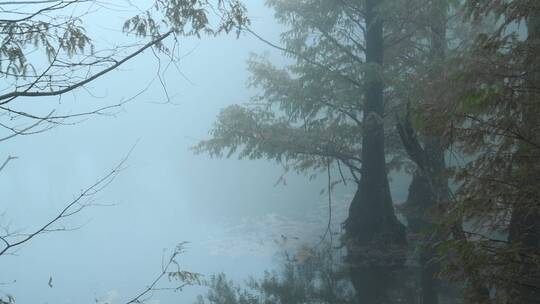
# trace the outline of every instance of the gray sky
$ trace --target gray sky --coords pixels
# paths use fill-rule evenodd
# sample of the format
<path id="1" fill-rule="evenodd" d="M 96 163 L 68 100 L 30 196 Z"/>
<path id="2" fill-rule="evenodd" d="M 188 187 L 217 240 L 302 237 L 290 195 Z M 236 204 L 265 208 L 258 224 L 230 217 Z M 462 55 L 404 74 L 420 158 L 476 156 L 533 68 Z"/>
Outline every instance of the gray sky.
<path id="1" fill-rule="evenodd" d="M 181 260 L 186 270 L 208 274 L 223 271 L 235 278 L 242 278 L 249 274 L 259 274 L 271 265 L 274 252 L 280 248 L 274 241 L 283 233 L 301 234 L 299 227 L 308 227 L 308 234 L 315 235 L 324 230 L 326 201 L 318 192 L 324 186 L 325 180 L 310 181 L 306 177 L 289 174 L 287 186 L 273 186 L 283 171 L 278 166 L 266 162 L 211 159 L 205 155 L 195 155 L 188 149 L 199 140 L 206 138 L 213 122 L 220 109 L 230 104 L 246 102 L 252 93 L 245 86 L 248 76 L 245 63 L 250 52 L 261 53 L 269 50 L 274 58 L 279 58 L 269 47 L 249 36 L 243 36 L 237 39 L 232 35 L 226 37 L 180 40 L 181 50 L 188 55 L 180 63 L 182 72 L 189 81 L 172 69 L 166 78 L 168 90 L 175 104 L 154 104 L 165 99 L 161 87 L 156 83 L 144 94 L 124 107 L 124 111 L 116 117 L 96 117 L 72 126 L 63 126 L 42 134 L 16 138 L 3 145 L 2 156 L 15 155 L 19 157 L 0 174 L 0 189 L 3 199 L 0 211 L 5 211 L 4 220 L 10 220 L 13 228 L 31 230 L 46 221 L 83 189 L 105 174 L 121 160 L 134 144 L 138 143 L 127 163 L 127 167 L 110 186 L 99 195 L 99 202 L 118 204 L 111 207 L 90 208 L 68 220 L 67 226 L 84 226 L 76 231 L 42 235 L 21 248 L 16 255 L 0 258 L 0 282 L 8 283 L 16 279 L 16 283 L 0 286 L 0 290 L 14 295 L 19 303 L 92 303 L 96 297 L 120 303 L 144 287 L 159 271 L 164 248 L 172 249 L 178 242 L 189 241 L 188 250 Z M 92 93 L 103 98 L 96 100 L 84 91 L 76 92 L 76 102 L 71 95 L 60 106 L 74 111 L 85 107 L 85 103 L 114 102 L 135 93 L 153 78 L 155 67 L 154 58 L 149 52 L 92 85 Z M 254 31 L 277 42 L 280 28 L 273 20 L 271 11 L 259 1 L 247 1 Z M 198 289 L 192 289 L 176 295 L 155 295 L 156 303 L 191 302 Z M 336 224 L 344 216 L 348 199 L 347 190 L 337 195 Z M 106 39 L 106 28 L 119 27 L 112 24 L 95 24 L 97 31 L 103 31 Z M 53 276 L 54 288 L 47 287 L 49 276 Z"/>

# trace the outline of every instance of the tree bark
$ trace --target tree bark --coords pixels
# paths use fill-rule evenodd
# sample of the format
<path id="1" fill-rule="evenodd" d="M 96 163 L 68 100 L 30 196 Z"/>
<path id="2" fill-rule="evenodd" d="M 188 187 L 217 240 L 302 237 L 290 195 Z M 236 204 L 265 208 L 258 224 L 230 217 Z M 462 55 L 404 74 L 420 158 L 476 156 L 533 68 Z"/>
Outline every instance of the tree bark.
<path id="1" fill-rule="evenodd" d="M 410 231 L 419 235 L 423 231 L 429 231 L 434 229 L 433 219 L 428 213 L 442 200 L 448 200 L 448 180 L 444 174 L 446 169 L 445 158 L 445 148 L 436 136 L 427 136 L 424 140 L 424 154 L 426 158 L 425 162 L 430 164 L 424 170 L 417 168 L 410 186 L 406 206 L 411 211 L 407 215 Z M 434 260 L 436 254 L 433 247 L 437 239 L 428 236 L 422 242 L 419 255 L 421 298 L 422 304 L 439 304 L 439 290 L 440 284 L 437 275 L 440 270 L 440 264 Z M 446 40 L 447 22 L 447 7 L 445 1 L 438 0 L 431 3 L 431 8 L 433 19 L 430 27 L 431 37 L 431 54 L 432 62 L 437 65 L 445 58 L 447 44 Z"/>
<path id="2" fill-rule="evenodd" d="M 365 100 L 363 117 L 362 162 L 361 176 L 358 188 L 350 207 L 348 217 L 345 223 L 347 254 L 347 260 L 351 268 L 351 277 L 360 302 L 370 304 L 387 303 L 390 291 L 393 271 L 402 267 L 405 260 L 405 255 L 403 249 L 406 243 L 405 231 L 403 226 L 397 219 L 394 212 L 386 170 L 383 117 L 384 113 L 383 92 L 384 85 L 380 73 L 383 63 L 383 21 L 378 11 L 378 6 L 383 1 L 375 0 L 365 0 L 365 12 L 367 29 L 365 34 L 366 44 L 366 64 L 368 68 L 366 76 Z"/>

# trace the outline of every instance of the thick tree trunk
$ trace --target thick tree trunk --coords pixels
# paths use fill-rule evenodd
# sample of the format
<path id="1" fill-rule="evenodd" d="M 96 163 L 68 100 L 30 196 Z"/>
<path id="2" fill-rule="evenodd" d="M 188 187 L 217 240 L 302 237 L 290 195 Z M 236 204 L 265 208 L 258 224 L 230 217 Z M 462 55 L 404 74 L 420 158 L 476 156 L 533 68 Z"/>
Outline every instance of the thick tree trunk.
<path id="1" fill-rule="evenodd" d="M 346 242 L 348 253 L 347 259 L 351 267 L 351 276 L 353 284 L 357 292 L 360 303 L 372 304 L 383 303 L 388 299 L 389 286 L 392 276 L 392 271 L 403 266 L 405 258 L 403 248 L 406 243 L 405 230 L 396 218 L 393 207 L 386 170 L 383 116 L 384 112 L 383 95 L 383 83 L 379 72 L 383 63 L 383 21 L 378 15 L 377 6 L 382 1 L 376 0 L 366 0 L 365 12 L 367 28 L 366 35 L 366 61 L 370 71 L 366 74 L 367 83 L 365 93 L 364 120 L 364 129 L 362 147 L 362 172 L 357 192 L 350 206 L 348 218 L 345 223 L 346 237 Z"/>

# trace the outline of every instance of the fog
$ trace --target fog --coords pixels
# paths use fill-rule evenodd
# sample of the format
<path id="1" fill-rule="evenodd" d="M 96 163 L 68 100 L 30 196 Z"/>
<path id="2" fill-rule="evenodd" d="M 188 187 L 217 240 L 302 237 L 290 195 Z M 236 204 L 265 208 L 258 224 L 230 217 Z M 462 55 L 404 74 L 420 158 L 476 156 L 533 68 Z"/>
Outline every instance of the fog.
<path id="1" fill-rule="evenodd" d="M 537 303 L 540 298 L 540 102 L 540 6 L 530 1 L 363 0 L 160 0 L 130 1 L 60 0 L 0 1 L 0 250 L 0 304 L 55 303 L 334 304 L 514 304 Z"/>
<path id="2" fill-rule="evenodd" d="M 208 275 L 223 271 L 239 279 L 251 274 L 259 275 L 270 266 L 280 246 L 276 243 L 291 225 L 301 220 L 307 208 L 315 215 L 324 198 L 319 193 L 326 182 L 291 173 L 286 175 L 287 186 L 275 185 L 284 172 L 280 166 L 267 161 L 241 161 L 234 159 L 213 159 L 206 155 L 195 155 L 191 149 L 198 141 L 206 138 L 218 112 L 228 104 L 248 102 L 251 92 L 247 87 L 246 61 L 251 52 L 271 54 L 279 59 L 274 50 L 252 36 L 243 33 L 238 39 L 233 35 L 199 39 L 182 39 L 179 44 L 184 57 L 179 64 L 182 75 L 172 68 L 164 77 L 171 100 L 167 100 L 162 86 L 156 81 L 141 95 L 125 105 L 114 117 L 91 117 L 70 125 L 60 126 L 40 134 L 17 137 L 3 145 L 3 154 L 19 157 L 7 166 L 0 177 L 3 219 L 12 229 L 29 231 L 45 223 L 85 188 L 110 171 L 131 151 L 123 169 L 116 179 L 99 194 L 96 203 L 113 205 L 89 208 L 67 220 L 63 225 L 77 230 L 45 234 L 0 261 L 2 270 L 1 281 L 19 303 L 78 303 L 111 298 L 111 303 L 119 303 L 146 287 L 160 270 L 162 258 L 180 242 L 189 242 L 180 260 L 183 269 Z M 136 94 L 150 83 L 155 75 L 156 61 L 149 52 L 133 60 L 120 69 L 93 83 L 90 90 L 102 102 L 114 102 Z M 274 21 L 271 10 L 258 1 L 248 1 L 248 7 L 253 29 L 268 39 L 277 40 L 281 27 Z M 195 300 L 196 288 L 189 288 L 181 292 L 156 296 L 155 303 L 189 302 Z M 94 97 L 84 91 L 76 91 L 76 105 L 68 104 L 76 112 L 80 104 L 96 102 Z M 91 27 L 106 38 L 109 28 L 118 28 L 118 24 L 96 24 Z M 309 238 L 325 229 L 322 224 L 319 231 L 305 233 Z M 53 278 L 53 289 L 48 286 L 49 277 Z"/>

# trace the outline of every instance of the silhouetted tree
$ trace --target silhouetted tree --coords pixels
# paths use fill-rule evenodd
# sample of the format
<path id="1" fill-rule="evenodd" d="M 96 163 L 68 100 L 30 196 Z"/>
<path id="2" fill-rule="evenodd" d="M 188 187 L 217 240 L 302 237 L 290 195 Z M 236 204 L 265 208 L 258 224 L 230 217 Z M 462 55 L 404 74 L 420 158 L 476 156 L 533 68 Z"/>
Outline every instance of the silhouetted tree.
<path id="1" fill-rule="evenodd" d="M 450 207 L 444 217 L 444 222 L 451 227 L 460 228 L 462 236 L 443 243 L 446 251 L 455 253 L 459 258 L 446 260 L 445 273 L 469 283 L 469 302 L 474 303 L 534 303 L 538 297 L 540 271 L 537 266 L 539 249 L 538 182 L 538 126 L 539 103 L 537 83 L 534 79 L 538 73 L 538 19 L 540 7 L 537 1 L 467 1 L 466 8 L 473 25 L 488 21 L 491 26 L 483 29 L 470 47 L 464 49 L 448 63 L 448 84 L 451 89 L 446 92 L 443 102 L 427 111 L 431 118 L 427 120 L 432 129 L 440 130 L 439 134 L 452 143 L 454 152 L 464 156 L 459 164 L 452 166 L 452 175 L 457 187 Z M 456 227 L 454 223 L 463 221 L 465 225 Z M 526 31 L 519 31 L 522 25 L 526 25 Z"/>

